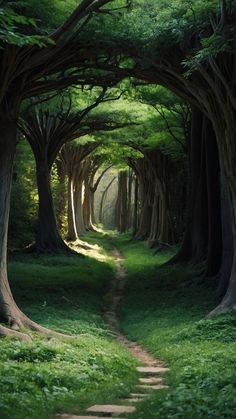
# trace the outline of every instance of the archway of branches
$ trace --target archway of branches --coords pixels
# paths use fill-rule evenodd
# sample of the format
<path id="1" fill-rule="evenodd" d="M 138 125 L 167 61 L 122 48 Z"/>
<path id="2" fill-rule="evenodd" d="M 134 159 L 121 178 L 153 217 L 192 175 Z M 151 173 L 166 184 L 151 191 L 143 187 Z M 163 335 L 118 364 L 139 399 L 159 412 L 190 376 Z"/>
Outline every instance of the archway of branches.
<path id="1" fill-rule="evenodd" d="M 235 3 L 230 1 L 211 2 L 206 6 L 200 1 L 189 9 L 187 5 L 176 1 L 176 8 L 167 8 L 164 0 L 161 7 L 151 2 L 149 11 L 144 2 L 128 2 L 103 0 L 95 1 L 83 0 L 73 12 L 73 1 L 66 11 L 57 4 L 41 10 L 29 2 L 23 5 L 3 4 L 1 22 L 1 72 L 2 76 L 0 117 L 1 133 L 0 178 L 0 251 L 1 255 L 0 306 L 0 318 L 14 330 L 1 326 L 1 333 L 20 336 L 16 330 L 23 328 L 49 332 L 26 317 L 15 304 L 9 285 L 7 273 L 7 244 L 12 178 L 17 182 L 17 171 L 34 173 L 34 163 L 36 170 L 36 182 L 25 189 L 25 195 L 34 199 L 31 216 L 34 221 L 34 237 L 25 244 L 28 252 L 44 253 L 51 252 L 74 253 L 69 244 L 94 226 L 96 220 L 94 203 L 98 188 L 103 179 L 109 179 L 101 194 L 97 219 L 104 222 L 104 205 L 109 192 L 117 184 L 117 194 L 114 205 L 113 226 L 121 233 L 131 228 L 134 240 L 148 240 L 150 247 L 159 249 L 179 243 L 177 255 L 168 263 L 203 263 L 202 275 L 195 282 L 215 281 L 220 304 L 213 314 L 234 310 L 236 297 L 235 226 L 235 70 L 234 43 Z M 13 177 L 16 145 L 20 138 L 19 152 L 26 164 L 20 164 Z M 12 210 L 9 230 L 12 235 L 15 214 Z M 117 181 L 108 178 L 115 166 L 117 171 Z M 30 156 L 25 140 L 29 142 L 35 158 Z M 33 20 L 31 16 L 33 6 L 35 15 Z"/>

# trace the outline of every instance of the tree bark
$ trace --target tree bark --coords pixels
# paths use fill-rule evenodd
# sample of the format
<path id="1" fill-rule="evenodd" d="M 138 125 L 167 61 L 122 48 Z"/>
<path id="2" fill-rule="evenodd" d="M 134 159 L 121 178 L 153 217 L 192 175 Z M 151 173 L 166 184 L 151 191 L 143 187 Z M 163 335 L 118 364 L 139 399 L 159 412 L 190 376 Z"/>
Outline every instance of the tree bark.
<path id="1" fill-rule="evenodd" d="M 137 176 L 135 175 L 134 193 L 134 208 L 133 225 L 133 236 L 135 236 L 137 232 L 139 219 L 138 215 L 139 205 L 139 185 Z"/>
<path id="2" fill-rule="evenodd" d="M 47 329 L 37 324 L 24 315 L 15 302 L 10 289 L 7 272 L 7 243 L 10 203 L 10 199 L 12 176 L 16 144 L 16 134 L 17 130 L 16 123 L 8 120 L 4 117 L 4 121 L 0 119 L 0 130 L 1 134 L 0 139 L 0 320 L 12 328 L 10 329 L 1 325 L 0 326 L 0 335 L 7 336 L 14 336 L 21 339 L 30 339 L 30 336 L 25 333 L 18 332 L 23 328 L 28 329 L 53 336 L 65 336 L 61 334 Z"/>
<path id="3" fill-rule="evenodd" d="M 116 205 L 116 226 L 119 233 L 124 233 L 126 232 L 128 227 L 127 222 L 128 222 L 127 205 L 128 204 L 127 199 L 127 171 L 123 171 L 119 173 L 118 178 L 118 195 Z"/>
<path id="4" fill-rule="evenodd" d="M 205 136 L 203 135 L 204 127 L 204 116 L 199 110 L 194 108 L 192 112 L 191 139 L 190 150 L 190 182 L 188 202 L 188 210 L 186 230 L 184 236 L 183 242 L 179 251 L 175 257 L 169 261 L 169 264 L 190 262 L 197 263 L 201 262 L 206 258 L 208 235 L 208 213 L 207 200 L 206 177 L 205 154 Z"/>
<path id="5" fill-rule="evenodd" d="M 227 312 L 236 310 L 236 175 L 235 168 L 236 146 L 235 148 L 236 140 L 236 133 L 235 124 L 236 112 L 228 112 L 225 124 L 225 131 L 221 131 L 218 123 L 215 119 L 215 130 L 221 155 L 223 160 L 224 168 L 229 189 L 229 193 L 230 201 L 229 199 L 232 227 L 233 249 L 233 255 L 230 276 L 226 293 L 222 301 L 207 317 L 212 317 Z M 225 143 L 221 142 L 223 134 L 225 137 Z M 230 265 L 230 255 L 228 262 Z"/>
<path id="6" fill-rule="evenodd" d="M 31 249 L 33 249 L 40 253 L 47 253 L 70 252 L 72 251 L 65 243 L 60 235 L 56 219 L 51 188 L 51 171 L 48 165 L 47 161 L 40 159 L 39 161 L 37 158 L 36 163 L 37 181 L 39 198 L 38 221 L 38 225 L 35 244 Z"/>
<path id="7" fill-rule="evenodd" d="M 75 212 L 74 193 L 74 183 L 73 176 L 69 175 L 68 178 L 68 226 L 67 239 L 72 242 L 77 240 L 78 239 L 78 235 L 76 227 Z"/>
<path id="8" fill-rule="evenodd" d="M 77 233 L 79 237 L 87 232 L 86 231 L 83 215 L 83 185 L 82 181 L 81 176 L 77 178 L 77 183 L 75 187 L 75 199 L 74 197 L 75 203 L 75 216 Z"/>

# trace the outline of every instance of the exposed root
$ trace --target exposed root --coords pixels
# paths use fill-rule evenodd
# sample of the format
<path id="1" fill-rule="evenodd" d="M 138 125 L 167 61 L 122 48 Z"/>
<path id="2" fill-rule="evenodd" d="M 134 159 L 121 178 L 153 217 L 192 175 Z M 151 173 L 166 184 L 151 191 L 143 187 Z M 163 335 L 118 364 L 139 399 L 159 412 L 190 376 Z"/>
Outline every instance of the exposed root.
<path id="1" fill-rule="evenodd" d="M 53 338 L 53 337 L 63 339 L 77 339 L 80 337 L 76 335 L 75 336 L 71 335 L 69 335 L 58 332 L 52 330 L 42 326 L 38 324 L 27 318 L 25 319 L 27 319 L 24 326 L 32 331 L 39 333 L 41 333 Z"/>
<path id="2" fill-rule="evenodd" d="M 73 336 L 54 331 L 38 324 L 30 319 L 26 316 L 16 307 L 14 307 L 14 315 L 8 315 L 8 327 L 0 325 L 0 335 L 5 336 L 14 336 L 20 339 L 25 340 L 31 340 L 32 336 L 30 335 L 30 331 L 40 333 L 45 335 L 50 338 L 69 339 L 78 339 L 79 336 Z"/>
<path id="3" fill-rule="evenodd" d="M 31 338 L 28 334 L 14 330 L 15 329 L 10 329 L 1 325 L 0 326 L 0 336 L 3 337 L 13 337 L 20 340 L 31 340 Z"/>
<path id="4" fill-rule="evenodd" d="M 216 308 L 209 313 L 205 318 L 206 320 L 215 318 L 216 317 L 220 315 L 229 313 L 235 311 L 236 311 L 236 309 L 235 305 L 219 304 Z"/>
<path id="5" fill-rule="evenodd" d="M 23 253 L 29 254 L 33 254 L 37 256 L 46 255 L 69 255 L 67 256 L 73 255 L 81 257 L 85 257 L 84 256 L 73 249 L 65 243 L 61 245 L 52 246 L 45 247 L 38 245 L 35 243 L 23 249 Z"/>

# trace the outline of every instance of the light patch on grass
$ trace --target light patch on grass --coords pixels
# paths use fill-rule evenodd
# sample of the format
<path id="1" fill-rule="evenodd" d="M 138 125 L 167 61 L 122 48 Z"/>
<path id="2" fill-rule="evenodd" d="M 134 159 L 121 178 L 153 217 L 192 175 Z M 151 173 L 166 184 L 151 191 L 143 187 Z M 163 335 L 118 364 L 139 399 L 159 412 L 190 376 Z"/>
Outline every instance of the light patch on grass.
<path id="1" fill-rule="evenodd" d="M 49 256 L 33 257 L 29 255 L 15 255 L 9 263 L 10 283 L 17 303 L 23 311 L 35 321 L 49 328 L 72 335 L 80 335 L 79 339 L 68 340 L 48 339 L 44 336 L 35 334 L 33 342 L 20 342 L 10 339 L 1 339 L 0 364 L 0 419 L 43 419 L 52 418 L 59 412 L 83 413 L 90 404 L 119 402 L 120 398 L 127 396 L 136 380 L 135 361 L 125 349 L 114 341 L 102 319 L 103 297 L 114 274 L 113 262 L 107 255 L 107 250 L 103 250 L 100 243 L 94 246 L 94 240 L 84 258 L 77 256 Z"/>

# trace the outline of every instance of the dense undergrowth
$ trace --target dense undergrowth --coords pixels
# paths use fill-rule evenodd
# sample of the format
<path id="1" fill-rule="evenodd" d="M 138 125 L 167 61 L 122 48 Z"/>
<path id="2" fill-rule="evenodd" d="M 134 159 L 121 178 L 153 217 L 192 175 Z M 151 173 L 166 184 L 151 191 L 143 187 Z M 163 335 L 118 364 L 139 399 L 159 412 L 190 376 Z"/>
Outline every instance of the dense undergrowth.
<path id="1" fill-rule="evenodd" d="M 214 288 L 205 286 L 189 287 L 183 285 L 185 281 L 193 277 L 195 273 L 193 269 L 179 266 L 168 267 L 160 266 L 171 256 L 171 252 L 161 252 L 156 256 L 152 256 L 145 243 L 131 243 L 129 236 L 121 236 L 114 241 L 125 257 L 125 266 L 128 272 L 126 289 L 121 310 L 121 322 L 123 330 L 131 339 L 140 342 L 151 352 L 164 361 L 171 370 L 165 376 L 165 381 L 170 387 L 168 391 L 154 392 L 150 400 L 139 404 L 137 412 L 129 417 L 138 419 L 165 418 L 183 418 L 187 419 L 200 418 L 235 418 L 236 414 L 236 314 L 221 316 L 213 320 L 203 320 L 205 316 L 216 304 L 214 297 Z"/>
<path id="2" fill-rule="evenodd" d="M 34 339 L 30 342 L 20 342 L 8 338 L 1 339 L 0 364 L 0 419 L 39 419 L 54 417 L 55 412 L 81 412 L 92 403 L 113 401 L 127 394 L 136 378 L 133 358 L 111 338 L 102 320 L 101 313 L 103 309 L 103 296 L 112 277 L 113 271 L 112 261 L 107 257 L 105 252 L 101 253 L 98 247 L 93 247 L 87 254 L 85 258 L 76 257 L 50 256 L 37 258 L 19 255 L 11 259 L 10 266 L 10 279 L 14 295 L 18 304 L 31 318 L 47 327 L 72 335 L 80 335 L 79 339 L 73 340 L 63 340 L 53 339 L 49 340 L 45 337 L 34 335 Z"/>
<path id="3" fill-rule="evenodd" d="M 180 266 L 166 267 L 161 265 L 172 256 L 173 251 L 163 251 L 154 257 L 145 243 L 133 243 L 127 235 L 116 236 L 93 233 L 85 237 L 92 249 L 84 251 L 86 258 L 74 257 L 52 256 L 36 258 L 19 255 L 12 258 L 10 265 L 10 276 L 14 294 L 19 305 L 31 318 L 44 325 L 58 331 L 81 336 L 75 340 L 57 340 L 35 335 L 31 342 L 20 342 L 9 339 L 1 339 L 0 364 L 0 417 L 4 419 L 29 419 L 50 418 L 59 412 L 83 413 L 86 407 L 94 403 L 120 403 L 136 382 L 135 362 L 129 354 L 114 341 L 103 322 L 101 315 L 104 308 L 103 297 L 114 272 L 113 261 L 106 255 L 114 246 L 118 247 L 125 257 L 125 266 L 127 270 L 126 287 L 120 311 L 122 329 L 131 339 L 139 342 L 171 368 L 164 379 L 171 388 L 153 393 L 148 400 L 138 404 L 136 413 L 129 415 L 130 419 L 175 418 L 190 419 L 197 418 L 234 418 L 236 414 L 236 314 L 221 316 L 213 320 L 203 320 L 205 315 L 216 305 L 213 286 L 188 287 L 184 283 L 196 274 L 193 268 Z"/>

